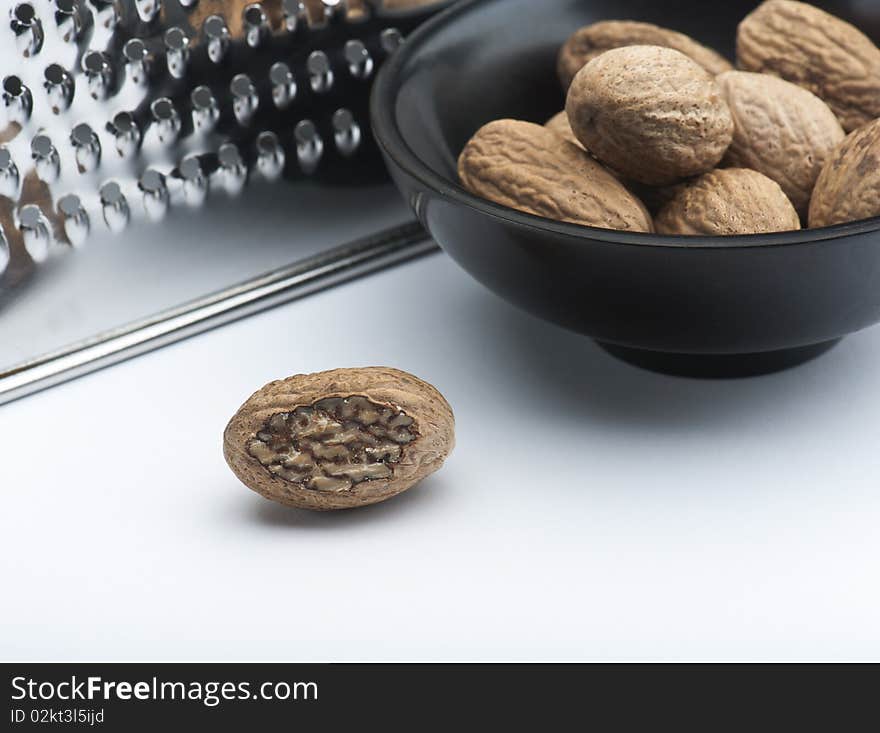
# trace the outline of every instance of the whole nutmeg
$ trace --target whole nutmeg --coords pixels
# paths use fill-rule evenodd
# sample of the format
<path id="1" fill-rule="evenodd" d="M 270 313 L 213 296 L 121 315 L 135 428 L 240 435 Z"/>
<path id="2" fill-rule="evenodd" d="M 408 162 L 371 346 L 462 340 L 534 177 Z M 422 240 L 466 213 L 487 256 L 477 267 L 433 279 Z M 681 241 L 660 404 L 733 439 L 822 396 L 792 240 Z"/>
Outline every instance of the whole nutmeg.
<path id="1" fill-rule="evenodd" d="M 676 50 L 654 46 L 631 46 L 608 51 L 589 62 L 576 76 L 568 92 L 566 110 L 574 134 L 598 159 L 628 179 L 655 186 L 665 185 L 709 171 L 719 164 L 733 138 L 733 119 L 713 76 L 689 58 Z"/>
<path id="2" fill-rule="evenodd" d="M 231 469 L 244 484 L 265 497 L 286 505 L 315 510 L 328 510 L 358 507 L 383 501 L 404 491 L 441 467 L 454 445 L 454 416 L 448 403 L 434 387 L 410 374 L 387 367 L 341 369 L 296 376 L 267 384 L 244 403 L 226 427 L 223 440 L 224 456 Z"/>
<path id="3" fill-rule="evenodd" d="M 872 123 L 850 134 L 838 148 L 823 168 L 814 190 L 809 213 L 809 223 L 811 227 L 821 227 L 880 216 L 880 118 Z"/>
<path id="4" fill-rule="evenodd" d="M 777 77 L 749 72 L 731 71 L 717 77 L 717 81 L 731 111 L 735 125 L 733 141 L 724 159 L 725 165 L 756 170 L 777 182 L 792 202 L 801 217 L 806 218 L 814 185 L 825 163 L 846 135 L 833 111 L 820 99 L 807 90 Z"/>
<path id="5" fill-rule="evenodd" d="M 730 168 L 716 170 L 705 174 L 683 189 L 661 211 L 655 221 L 657 233 L 670 235 L 721 236 L 766 233 L 801 229 L 800 220 L 793 206 L 778 184 L 760 173 L 747 169 Z"/>
<path id="6" fill-rule="evenodd" d="M 624 180 L 613 170 L 606 169 L 613 175 L 642 203 L 643 203 L 651 214 L 655 213 L 673 198 L 677 191 L 688 182 L 659 187 L 654 187 L 632 181 Z M 582 143 L 575 137 L 568 120 L 567 114 L 563 111 L 555 115 L 544 124 L 545 128 L 554 132 L 569 142 L 584 150 Z"/>
<path id="7" fill-rule="evenodd" d="M 737 43 L 738 64 L 744 70 L 773 74 L 806 88 L 825 101 L 837 115 L 846 131 L 852 131 L 880 116 L 880 50 L 866 35 L 850 24 L 814 6 L 792 0 L 767 0 L 741 22 L 738 30 Z"/>
<path id="8" fill-rule="evenodd" d="M 699 43 L 687 35 L 649 23 L 631 21 L 609 20 L 585 26 L 570 36 L 560 50 L 557 64 L 559 77 L 564 89 L 568 89 L 575 75 L 592 59 L 609 50 L 626 46 L 645 45 L 668 47 L 681 52 L 696 62 L 713 76 L 733 68 L 729 61 L 715 51 Z"/>
<path id="9" fill-rule="evenodd" d="M 465 188 L 474 194 L 511 208 L 546 218 L 589 226 L 640 232 L 652 232 L 651 217 L 643 205 L 610 173 L 581 149 L 545 127 L 527 122 L 507 119 L 491 122 L 481 128 L 467 144 L 460 155 L 458 165 L 459 176 Z"/>

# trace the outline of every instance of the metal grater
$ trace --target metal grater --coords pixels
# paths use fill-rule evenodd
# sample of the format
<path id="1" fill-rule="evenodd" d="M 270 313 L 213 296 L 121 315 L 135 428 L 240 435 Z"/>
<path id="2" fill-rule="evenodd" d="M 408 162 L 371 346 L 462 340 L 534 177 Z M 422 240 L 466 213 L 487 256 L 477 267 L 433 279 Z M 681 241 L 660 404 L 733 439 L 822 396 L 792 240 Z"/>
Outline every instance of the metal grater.
<path id="1" fill-rule="evenodd" d="M 211 212 L 211 199 L 219 193 L 253 207 L 241 193 L 249 181 L 290 187 L 294 198 L 304 178 L 310 187 L 341 185 L 341 198 L 376 208 L 376 185 L 386 175 L 369 132 L 368 101 L 371 81 L 378 67 L 413 28 L 448 3 L 407 0 L 385 3 L 366 0 L 266 0 L 260 4 L 229 0 L 2 0 L 9 22 L 0 32 L 6 74 L 0 71 L 0 368 L 9 363 L 3 356 L 3 327 L 11 306 L 31 289 L 48 287 L 71 254 L 94 239 L 115 238 L 128 247 L 143 223 L 164 221 L 170 212 Z M 10 327 L 16 359 L 22 356 L 20 331 Z M 54 348 L 64 344 L 63 338 L 46 342 Z M 352 184 L 364 186 L 362 198 Z M 26 355 L 47 350 L 41 345 Z"/>

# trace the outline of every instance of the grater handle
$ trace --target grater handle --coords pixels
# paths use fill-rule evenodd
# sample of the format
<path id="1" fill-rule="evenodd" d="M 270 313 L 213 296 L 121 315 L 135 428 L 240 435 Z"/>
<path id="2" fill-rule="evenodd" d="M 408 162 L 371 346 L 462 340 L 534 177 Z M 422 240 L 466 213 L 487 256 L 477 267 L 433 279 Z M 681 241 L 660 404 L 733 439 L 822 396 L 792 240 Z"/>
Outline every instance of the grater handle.
<path id="1" fill-rule="evenodd" d="M 214 293 L 13 366 L 0 372 L 0 405 L 9 402 L 252 314 L 439 250 L 418 222 L 412 221 L 373 234 L 311 257 L 300 260 Z"/>

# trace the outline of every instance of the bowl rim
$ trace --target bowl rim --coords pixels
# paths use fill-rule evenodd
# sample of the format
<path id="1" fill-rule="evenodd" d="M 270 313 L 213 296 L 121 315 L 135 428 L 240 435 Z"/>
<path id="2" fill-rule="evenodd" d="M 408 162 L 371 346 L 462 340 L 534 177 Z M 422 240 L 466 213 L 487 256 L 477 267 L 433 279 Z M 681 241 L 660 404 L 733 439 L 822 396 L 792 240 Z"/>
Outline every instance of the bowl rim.
<path id="1" fill-rule="evenodd" d="M 880 216 L 819 228 L 759 234 L 708 236 L 673 235 L 615 230 L 557 221 L 520 211 L 472 194 L 457 182 L 452 182 L 425 163 L 407 144 L 397 124 L 396 102 L 402 79 L 402 70 L 424 44 L 440 31 L 487 2 L 487 0 L 461 0 L 420 26 L 382 66 L 373 85 L 370 102 L 370 117 L 375 139 L 383 154 L 420 183 L 445 198 L 498 220 L 580 240 L 593 240 L 626 245 L 680 249 L 709 249 L 782 247 L 823 242 L 880 230 Z"/>

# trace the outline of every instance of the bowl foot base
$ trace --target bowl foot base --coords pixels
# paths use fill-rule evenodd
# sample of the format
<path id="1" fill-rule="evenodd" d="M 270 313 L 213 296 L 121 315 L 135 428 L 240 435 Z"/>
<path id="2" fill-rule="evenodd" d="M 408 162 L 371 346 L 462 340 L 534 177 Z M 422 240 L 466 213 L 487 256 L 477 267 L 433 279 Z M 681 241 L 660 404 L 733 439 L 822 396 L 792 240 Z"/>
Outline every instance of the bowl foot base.
<path id="1" fill-rule="evenodd" d="M 825 353 L 839 343 L 840 339 L 804 347 L 760 353 L 723 355 L 669 353 L 637 349 L 599 342 L 600 346 L 613 356 L 637 367 L 670 375 L 709 379 L 740 378 L 756 376 L 782 371 L 810 361 Z"/>

